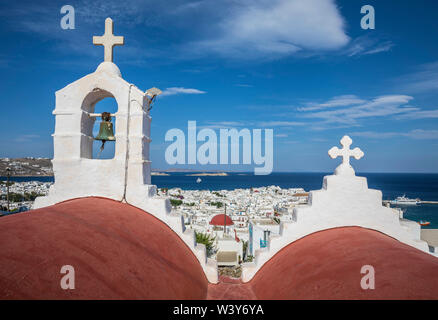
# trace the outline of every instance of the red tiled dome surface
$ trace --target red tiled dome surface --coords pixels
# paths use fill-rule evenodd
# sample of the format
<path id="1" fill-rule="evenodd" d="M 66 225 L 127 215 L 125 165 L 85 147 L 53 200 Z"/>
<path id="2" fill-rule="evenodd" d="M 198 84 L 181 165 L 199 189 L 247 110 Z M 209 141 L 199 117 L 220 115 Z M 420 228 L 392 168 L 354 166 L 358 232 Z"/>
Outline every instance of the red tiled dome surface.
<path id="1" fill-rule="evenodd" d="M 223 226 L 225 222 L 226 226 L 232 225 L 234 224 L 230 217 L 229 216 L 225 216 L 225 214 L 218 214 L 211 219 L 210 224 L 210 225 Z"/>
<path id="2" fill-rule="evenodd" d="M 281 250 L 263 266 L 249 283 L 252 287 L 254 293 L 260 299 L 438 299 L 438 258 L 402 243 L 379 232 L 358 227 L 346 227 L 326 230 L 309 235 L 290 244 Z M 370 265 L 374 267 L 375 273 L 375 290 L 363 290 L 360 285 L 361 278 L 365 275 L 359 272 L 364 265 Z"/>
<path id="3" fill-rule="evenodd" d="M 85 198 L 72 200 L 52 206 L 28 212 L 0 218 L 0 299 L 104 299 L 205 299 L 207 292 L 208 282 L 198 261 L 191 251 L 178 236 L 166 225 L 151 215 L 135 207 L 108 199 L 96 198 Z M 75 290 L 62 290 L 59 282 L 63 276 L 60 272 L 62 265 L 70 265 L 75 268 Z"/>
<path id="4" fill-rule="evenodd" d="M 286 246 L 265 264 L 250 282 L 244 284 L 239 280 L 220 277 L 220 284 L 209 284 L 197 259 L 180 238 L 166 225 L 151 215 L 137 208 L 108 199 L 97 198 L 74 199 L 46 208 L 0 218 L 0 299 L 236 299 L 420 299 L 425 298 L 438 299 L 438 259 L 378 232 L 357 227 L 331 229 L 309 235 Z M 375 268 L 376 290 L 361 290 L 360 285 L 361 275 L 360 270 L 363 265 L 371 265 Z M 60 272 L 62 265 L 71 265 L 75 268 L 76 284 L 75 290 L 62 290 L 60 286 L 62 276 Z"/>

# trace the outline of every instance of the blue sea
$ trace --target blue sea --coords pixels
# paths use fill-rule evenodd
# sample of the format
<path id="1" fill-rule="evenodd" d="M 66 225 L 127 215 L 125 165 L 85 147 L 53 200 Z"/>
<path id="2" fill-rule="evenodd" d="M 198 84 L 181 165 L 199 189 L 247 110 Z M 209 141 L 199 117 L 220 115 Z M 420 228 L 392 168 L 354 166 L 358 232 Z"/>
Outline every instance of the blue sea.
<path id="1" fill-rule="evenodd" d="M 209 190 L 230 190 L 238 188 L 248 188 L 274 185 L 284 188 L 303 188 L 307 191 L 320 189 L 322 186 L 323 177 L 331 173 L 275 173 L 265 176 L 256 176 L 252 173 L 228 173 L 228 176 L 201 176 L 202 181 L 198 184 L 196 181 L 198 177 L 189 175 L 194 173 L 192 172 L 188 173 L 182 172 L 172 173 L 168 176 L 152 176 L 152 183 L 156 185 L 160 188 L 172 188 L 177 187 L 188 190 L 200 189 Z M 419 198 L 422 200 L 433 200 L 438 201 L 438 174 L 385 173 L 357 173 L 358 176 L 367 176 L 369 188 L 378 189 L 382 191 L 384 200 L 394 199 L 399 196 L 404 195 L 410 198 Z M 438 205 L 431 205 L 424 204 L 416 206 L 404 206 L 405 212 L 404 217 L 415 221 L 424 220 L 432 222 L 429 226 L 423 228 L 438 228 Z M 19 181 L 29 181 L 33 180 L 44 181 L 53 181 L 53 177 L 15 177 L 10 180 Z M 3 176 L 0 180 L 6 180 Z"/>

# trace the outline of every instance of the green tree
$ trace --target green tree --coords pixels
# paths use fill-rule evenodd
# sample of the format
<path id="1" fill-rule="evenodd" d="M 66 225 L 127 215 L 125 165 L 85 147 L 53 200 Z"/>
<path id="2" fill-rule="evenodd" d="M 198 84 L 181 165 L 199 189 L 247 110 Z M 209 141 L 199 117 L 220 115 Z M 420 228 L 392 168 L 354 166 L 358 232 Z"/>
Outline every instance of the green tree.
<path id="1" fill-rule="evenodd" d="M 223 203 L 218 201 L 219 202 L 210 202 L 209 205 L 213 206 L 217 206 L 215 207 L 219 208 L 223 207 Z"/>
<path id="2" fill-rule="evenodd" d="M 212 193 L 218 197 L 226 197 L 218 192 L 214 192 Z"/>
<path id="3" fill-rule="evenodd" d="M 182 200 L 170 199 L 171 205 L 174 207 L 176 207 L 182 204 L 183 203 Z"/>

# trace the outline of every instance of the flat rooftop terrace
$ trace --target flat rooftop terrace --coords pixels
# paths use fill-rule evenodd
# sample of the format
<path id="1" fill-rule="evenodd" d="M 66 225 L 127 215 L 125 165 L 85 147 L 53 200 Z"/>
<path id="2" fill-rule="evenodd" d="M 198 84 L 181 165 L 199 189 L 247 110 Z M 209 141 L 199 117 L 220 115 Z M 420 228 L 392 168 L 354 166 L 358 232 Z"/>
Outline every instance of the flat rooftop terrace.
<path id="1" fill-rule="evenodd" d="M 438 229 L 422 229 L 421 232 L 421 239 L 427 242 L 430 246 L 437 247 L 438 247 Z"/>

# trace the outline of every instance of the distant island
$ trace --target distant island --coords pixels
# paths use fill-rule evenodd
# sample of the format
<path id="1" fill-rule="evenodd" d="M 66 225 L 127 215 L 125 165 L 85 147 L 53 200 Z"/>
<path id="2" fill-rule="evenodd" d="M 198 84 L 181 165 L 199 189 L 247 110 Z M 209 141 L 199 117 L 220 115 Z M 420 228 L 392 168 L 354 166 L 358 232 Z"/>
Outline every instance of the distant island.
<path id="1" fill-rule="evenodd" d="M 4 158 L 0 159 L 0 176 L 7 176 L 6 168 L 10 167 L 12 176 L 53 176 L 52 164 L 50 159 L 44 158 L 27 157 L 25 158 L 14 158 L 16 159 L 8 158 Z"/>
<path id="2" fill-rule="evenodd" d="M 151 174 L 151 176 L 169 176 L 170 174 L 162 172 L 158 172 L 152 171 Z"/>
<path id="3" fill-rule="evenodd" d="M 0 158 L 0 176 L 5 177 L 7 173 L 6 168 L 11 168 L 11 176 L 20 177 L 49 177 L 53 176 L 53 171 L 51 159 L 47 158 L 33 157 L 25 157 L 23 158 Z M 188 169 L 177 168 L 163 169 L 152 169 L 151 176 L 168 176 L 172 173 L 187 173 L 186 176 L 228 176 L 228 174 L 224 172 L 212 170 L 208 172 L 199 172 L 199 169 L 192 168 Z"/>
<path id="4" fill-rule="evenodd" d="M 224 172 L 219 172 L 217 173 L 201 173 L 187 174 L 187 176 L 228 176 L 228 174 Z"/>

